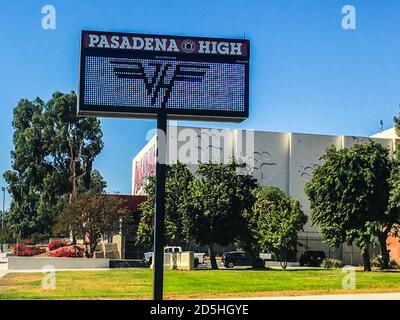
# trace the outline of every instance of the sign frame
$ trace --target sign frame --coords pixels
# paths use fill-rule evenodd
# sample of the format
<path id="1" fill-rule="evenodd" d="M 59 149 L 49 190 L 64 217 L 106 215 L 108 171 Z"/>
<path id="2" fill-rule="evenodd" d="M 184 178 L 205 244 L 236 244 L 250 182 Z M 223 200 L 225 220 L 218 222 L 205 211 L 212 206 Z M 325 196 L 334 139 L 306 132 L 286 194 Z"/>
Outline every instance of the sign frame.
<path id="1" fill-rule="evenodd" d="M 250 55 L 250 41 L 241 39 L 208 38 L 204 37 L 192 37 L 148 34 L 104 32 L 83 30 L 81 36 L 79 72 L 78 112 L 78 116 L 94 116 L 107 117 L 149 119 L 156 119 L 159 111 L 163 108 L 157 107 L 125 106 L 121 106 L 89 105 L 84 103 L 85 85 L 85 59 L 88 55 L 92 56 L 116 58 L 147 59 L 154 59 L 154 56 L 162 54 L 165 58 L 173 58 L 186 60 L 192 62 L 227 63 L 237 63 L 238 59 L 245 65 L 244 94 L 244 111 L 228 111 L 208 109 L 200 109 L 164 108 L 164 110 L 168 115 L 168 119 L 188 121 L 188 120 L 199 121 L 232 122 L 236 123 L 241 122 L 248 118 L 249 114 L 249 89 Z M 141 50 L 140 52 L 131 50 L 102 48 L 86 48 L 84 43 L 85 37 L 85 33 L 92 34 L 149 37 L 161 37 L 181 40 L 192 39 L 207 41 L 235 41 L 248 44 L 246 48 L 247 53 L 247 57 L 239 56 L 212 54 L 200 54 L 196 53 L 190 54 L 179 52 L 165 52 L 145 51 Z M 143 56 L 138 58 L 137 55 Z"/>

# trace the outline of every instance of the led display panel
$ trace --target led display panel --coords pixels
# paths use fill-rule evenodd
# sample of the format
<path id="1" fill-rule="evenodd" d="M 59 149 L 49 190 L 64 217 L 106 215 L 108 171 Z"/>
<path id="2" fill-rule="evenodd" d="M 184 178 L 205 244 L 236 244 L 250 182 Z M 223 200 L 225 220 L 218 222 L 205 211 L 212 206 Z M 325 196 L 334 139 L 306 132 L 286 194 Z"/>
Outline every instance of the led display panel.
<path id="1" fill-rule="evenodd" d="M 249 110 L 249 40 L 243 40 L 187 37 L 82 31 L 81 44 L 78 115 L 88 115 L 118 117 L 143 118 L 155 118 L 159 111 L 167 112 L 169 119 L 186 120 L 226 121 L 239 122 L 247 118 Z"/>

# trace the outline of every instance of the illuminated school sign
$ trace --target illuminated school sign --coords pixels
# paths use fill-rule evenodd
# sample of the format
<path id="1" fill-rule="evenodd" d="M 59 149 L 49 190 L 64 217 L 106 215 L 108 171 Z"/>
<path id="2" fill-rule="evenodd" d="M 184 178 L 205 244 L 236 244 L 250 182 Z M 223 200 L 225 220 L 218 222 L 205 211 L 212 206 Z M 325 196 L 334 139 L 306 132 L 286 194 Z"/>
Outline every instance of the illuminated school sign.
<path id="1" fill-rule="evenodd" d="M 240 122 L 248 117 L 249 107 L 249 65 L 250 49 L 248 40 L 206 38 L 154 35 L 83 31 L 81 42 L 79 100 L 78 114 L 115 117 L 146 118 L 156 118 L 158 112 L 163 111 L 168 115 L 168 119 L 227 121 Z"/>

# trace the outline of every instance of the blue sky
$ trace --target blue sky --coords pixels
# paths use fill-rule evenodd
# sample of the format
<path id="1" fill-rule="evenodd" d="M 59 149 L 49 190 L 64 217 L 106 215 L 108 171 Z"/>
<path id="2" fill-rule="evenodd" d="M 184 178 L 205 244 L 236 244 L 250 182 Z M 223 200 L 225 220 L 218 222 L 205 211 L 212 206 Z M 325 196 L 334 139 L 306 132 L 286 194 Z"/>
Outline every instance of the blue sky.
<path id="1" fill-rule="evenodd" d="M 10 151 L 12 147 L 12 111 L 20 98 L 32 99 L 37 96 L 47 100 L 54 91 L 77 91 L 79 42 L 81 29 L 202 36 L 242 38 L 244 34 L 251 41 L 250 118 L 241 124 L 227 126 L 274 131 L 285 131 L 331 134 L 369 135 L 379 130 L 379 121 L 383 119 L 385 128 L 392 126 L 392 117 L 399 113 L 400 94 L 399 79 L 400 64 L 399 60 L 400 2 L 395 0 L 342 1 L 332 0 L 219 1 L 161 0 L 154 1 L 56 0 L 41 1 L 29 0 L 2 0 L 0 4 L 0 138 L 0 173 L 10 169 Z M 155 121 L 143 120 L 102 119 L 105 147 L 95 164 L 108 182 L 108 191 L 129 194 L 131 190 L 131 159 L 144 145 L 147 131 L 155 126 Z M 341 7 L 349 3 L 357 9 L 357 30 L 344 30 L 341 26 Z M 57 30 L 43 30 L 41 9 L 46 3 L 56 7 Z M 6 184 L 1 176 L 0 185 Z M 219 126 L 217 123 L 201 124 Z M 7 197 L 6 208 L 10 204 Z"/>

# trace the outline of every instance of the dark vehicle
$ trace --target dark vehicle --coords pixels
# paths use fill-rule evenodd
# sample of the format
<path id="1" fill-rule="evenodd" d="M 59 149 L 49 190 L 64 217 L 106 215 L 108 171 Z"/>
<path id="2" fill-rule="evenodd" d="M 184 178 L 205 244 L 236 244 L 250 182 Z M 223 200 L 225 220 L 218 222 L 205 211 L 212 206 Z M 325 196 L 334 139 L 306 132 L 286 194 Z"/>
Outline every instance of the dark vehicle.
<path id="1" fill-rule="evenodd" d="M 320 267 L 322 262 L 326 257 L 324 252 L 322 251 L 312 251 L 310 250 L 305 252 L 300 256 L 299 263 L 300 266 L 319 267 Z"/>
<path id="2" fill-rule="evenodd" d="M 223 255 L 221 259 L 221 263 L 227 268 L 232 268 L 235 266 L 251 266 L 250 258 L 249 257 L 245 252 L 241 251 L 233 251 L 231 252 L 227 252 Z"/>

